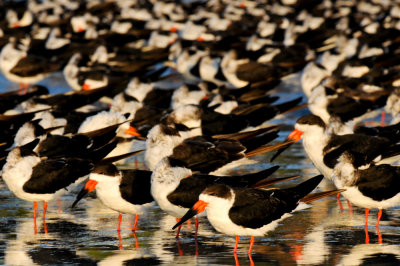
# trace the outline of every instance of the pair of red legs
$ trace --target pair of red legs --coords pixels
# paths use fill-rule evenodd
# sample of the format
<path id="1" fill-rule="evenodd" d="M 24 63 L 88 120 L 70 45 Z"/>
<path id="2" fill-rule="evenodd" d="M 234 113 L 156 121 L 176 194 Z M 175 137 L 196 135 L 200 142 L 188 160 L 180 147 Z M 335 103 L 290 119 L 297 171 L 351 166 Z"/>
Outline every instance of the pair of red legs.
<path id="1" fill-rule="evenodd" d="M 120 251 L 121 250 L 123 249 L 122 240 L 121 234 L 119 230 L 118 232 L 119 246 Z M 133 237 L 134 235 L 135 241 L 135 247 L 138 248 L 139 248 L 139 244 L 138 239 L 134 230 L 132 233 Z"/>
<path id="2" fill-rule="evenodd" d="M 138 221 L 139 217 L 139 216 L 137 213 L 135 216 L 134 224 L 132 228 L 131 228 L 133 236 L 134 236 L 135 240 L 135 247 L 138 248 L 139 248 L 139 244 L 135 231 L 139 229 L 137 226 Z M 123 214 L 119 213 L 119 218 L 118 227 L 117 232 L 118 230 L 119 245 L 119 249 L 122 250 L 122 240 L 120 232 L 121 230 L 122 215 Z"/>
<path id="3" fill-rule="evenodd" d="M 44 231 L 46 235 L 48 233 L 47 226 L 45 222 L 45 217 L 47 209 L 47 203 L 48 202 L 44 201 L 43 208 L 43 221 Z M 34 216 L 33 214 L 34 222 L 34 233 L 37 234 L 37 226 L 36 222 L 37 212 L 37 202 L 34 202 Z"/>
<path id="4" fill-rule="evenodd" d="M 135 219 L 133 227 L 130 229 L 133 231 L 135 231 L 139 229 L 137 226 L 138 221 L 139 217 L 139 216 L 137 213 L 135 216 Z M 120 212 L 119 215 L 118 229 L 117 229 L 119 233 L 121 229 L 122 215 Z"/>
<path id="5" fill-rule="evenodd" d="M 250 240 L 250 244 L 248 252 L 248 256 L 250 261 L 250 265 L 253 266 L 254 264 L 254 262 L 252 258 L 251 253 L 254 242 L 254 236 L 251 236 Z M 236 236 L 235 240 L 236 240 L 234 249 L 234 253 L 235 263 L 237 266 L 239 265 L 239 261 L 237 255 L 237 249 L 240 237 L 238 236 Z"/>
<path id="6" fill-rule="evenodd" d="M 199 223 L 197 217 L 195 217 L 195 239 L 197 239 L 198 231 L 198 227 Z M 179 239 L 179 236 L 182 225 L 178 226 L 177 234 L 176 235 L 176 239 Z M 176 222 L 179 222 L 181 219 L 180 218 L 176 218 Z M 190 220 L 186 221 L 189 223 L 187 224 L 190 224 Z"/>
<path id="7" fill-rule="evenodd" d="M 197 243 L 198 227 L 199 223 L 197 217 L 195 217 L 195 256 L 198 256 L 198 241 Z M 179 236 L 182 225 L 178 226 L 177 234 L 176 235 L 176 239 L 178 250 L 180 256 L 183 256 L 183 252 L 180 245 Z M 179 218 L 176 218 L 176 222 L 178 222 L 182 219 Z M 187 223 L 190 224 L 190 220 L 188 220 Z"/>
<path id="8" fill-rule="evenodd" d="M 251 236 L 250 240 L 250 244 L 248 252 L 248 254 L 251 254 L 252 249 L 254 242 L 254 236 Z M 241 236 L 236 236 L 235 240 L 236 240 L 234 249 L 234 253 L 237 253 L 237 249 L 240 237 Z"/>
<path id="9" fill-rule="evenodd" d="M 368 244 L 369 244 L 368 224 L 368 221 L 369 209 L 365 209 L 365 243 Z M 382 244 L 382 235 L 380 233 L 379 228 L 379 224 L 382 214 L 382 209 L 379 209 L 378 214 L 377 222 L 376 224 L 376 228 L 378 236 L 378 243 L 381 244 Z"/>
<path id="10" fill-rule="evenodd" d="M 249 260 L 249 262 L 250 266 L 254 266 L 255 265 L 251 255 L 251 253 L 248 254 Z M 236 266 L 240 266 L 239 261 L 237 255 L 237 253 L 234 253 L 235 264 Z"/>
<path id="11" fill-rule="evenodd" d="M 340 193 L 337 193 L 337 200 L 339 207 L 340 211 L 341 211 L 345 210 L 343 208 L 343 206 L 340 200 Z M 348 199 L 347 201 L 348 209 L 350 214 L 352 214 L 352 207 L 350 202 L 349 201 Z"/>

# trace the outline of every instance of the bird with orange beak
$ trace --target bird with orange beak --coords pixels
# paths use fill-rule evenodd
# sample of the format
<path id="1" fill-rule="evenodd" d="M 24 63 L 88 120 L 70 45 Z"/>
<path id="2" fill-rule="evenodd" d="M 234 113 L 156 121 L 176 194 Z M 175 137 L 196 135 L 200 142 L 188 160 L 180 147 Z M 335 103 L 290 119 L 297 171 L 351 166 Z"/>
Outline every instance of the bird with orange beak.
<path id="1" fill-rule="evenodd" d="M 400 145 L 389 138 L 370 136 L 363 134 L 348 134 L 340 135 L 330 133 L 328 127 L 321 118 L 315 115 L 306 115 L 298 119 L 295 125 L 295 129 L 290 133 L 285 142 L 290 141 L 294 143 L 302 139 L 304 149 L 316 168 L 328 179 L 332 180 L 333 169 L 338 162 L 339 158 L 344 152 L 348 152 L 353 156 L 355 156 L 354 165 L 355 168 L 373 163 L 376 164 L 390 164 L 400 159 Z M 271 161 L 287 148 L 289 146 L 285 146 L 272 157 Z"/>
<path id="2" fill-rule="evenodd" d="M 234 251 L 236 253 L 239 240 L 239 236 L 251 236 L 250 245 L 248 252 L 250 255 L 254 241 L 254 236 L 263 236 L 269 231 L 273 230 L 278 226 L 279 222 L 288 217 L 295 211 L 302 209 L 307 205 L 299 203 L 307 203 L 323 197 L 337 193 L 337 191 L 332 191 L 309 194 L 312 190 L 314 190 L 323 178 L 323 175 L 318 175 L 294 187 L 285 189 L 268 189 L 268 190 L 249 188 L 235 188 L 222 184 L 218 184 L 208 187 L 200 194 L 199 199 L 189 210 L 173 228 L 174 229 L 192 217 L 206 210 L 208 219 L 212 226 L 218 231 L 225 234 L 237 236 Z"/>

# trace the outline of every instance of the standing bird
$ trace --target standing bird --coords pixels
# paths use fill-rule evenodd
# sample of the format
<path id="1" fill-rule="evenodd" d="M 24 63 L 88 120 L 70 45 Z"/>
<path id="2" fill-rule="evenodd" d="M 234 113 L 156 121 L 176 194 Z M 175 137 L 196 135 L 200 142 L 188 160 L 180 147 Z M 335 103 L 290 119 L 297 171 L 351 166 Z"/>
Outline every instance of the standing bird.
<path id="1" fill-rule="evenodd" d="M 64 188 L 75 182 L 80 178 L 90 173 L 93 169 L 94 163 L 99 161 L 114 149 L 118 142 L 116 141 L 107 144 L 89 154 L 86 159 L 70 157 L 68 158 L 63 157 L 51 158 L 41 157 L 31 150 L 39 143 L 37 139 L 23 146 L 13 148 L 8 154 L 6 163 L 3 168 L 2 178 L 12 192 L 18 197 L 24 200 L 34 202 L 34 219 L 36 222 L 37 201 L 44 201 L 44 207 L 43 220 L 47 209 L 47 201 L 51 200 L 55 195 L 63 192 Z"/>
<path id="2" fill-rule="evenodd" d="M 374 165 L 376 164 L 365 165 L 358 167 L 355 166 L 355 156 L 348 152 L 344 152 L 340 157 L 334 169 L 332 179 L 335 185 L 339 189 L 347 189 L 341 194 L 353 204 L 360 207 L 365 208 L 365 219 L 366 243 L 370 242 L 367 232 L 369 209 L 371 208 L 375 208 L 379 209 L 376 225 L 380 243 L 382 243 L 382 238 L 379 231 L 379 224 L 382 214 L 382 209 L 399 206 L 400 204 L 400 167 L 387 164 Z"/>
<path id="3" fill-rule="evenodd" d="M 206 188 L 215 184 L 223 184 L 238 187 L 257 187 L 271 185 L 277 182 L 288 180 L 295 177 L 287 177 L 279 179 L 269 179 L 269 176 L 276 171 L 279 167 L 275 166 L 265 170 L 251 174 L 240 175 L 236 176 L 219 176 L 193 173 L 189 166 L 184 162 L 170 157 L 166 157 L 158 163 L 156 168 L 153 172 L 151 179 L 151 193 L 161 209 L 170 215 L 178 218 L 183 216 L 193 204 L 198 201 L 200 193 Z M 196 232 L 195 234 L 197 237 L 198 222 L 196 217 L 195 219 Z M 176 237 L 178 240 L 180 231 L 179 227 Z"/>
<path id="4" fill-rule="evenodd" d="M 119 214 L 118 233 L 120 230 L 122 218 L 122 213 L 135 214 L 135 222 L 132 231 L 136 231 L 139 214 L 143 213 L 149 208 L 153 206 L 155 202 L 150 192 L 151 186 L 151 171 L 141 170 L 120 170 L 114 165 L 110 163 L 105 164 L 98 164 L 91 173 L 88 181 L 85 186 L 78 195 L 72 206 L 73 207 L 88 193 L 96 189 L 97 196 L 104 205 L 120 213 Z"/>
<path id="5" fill-rule="evenodd" d="M 235 188 L 222 184 L 218 184 L 208 187 L 200 194 L 199 199 L 173 228 L 174 229 L 195 215 L 207 209 L 207 217 L 213 227 L 220 232 L 229 235 L 236 235 L 236 242 L 234 252 L 236 254 L 239 240 L 239 236 L 251 236 L 248 253 L 250 255 L 254 241 L 254 236 L 263 236 L 269 231 L 275 229 L 280 221 L 290 216 L 291 213 L 305 207 L 300 202 L 307 203 L 323 197 L 337 193 L 337 191 L 331 191 L 312 194 L 308 195 L 323 179 L 323 175 L 318 175 L 294 187 L 285 189 L 271 189 L 265 190 L 250 188 Z"/>

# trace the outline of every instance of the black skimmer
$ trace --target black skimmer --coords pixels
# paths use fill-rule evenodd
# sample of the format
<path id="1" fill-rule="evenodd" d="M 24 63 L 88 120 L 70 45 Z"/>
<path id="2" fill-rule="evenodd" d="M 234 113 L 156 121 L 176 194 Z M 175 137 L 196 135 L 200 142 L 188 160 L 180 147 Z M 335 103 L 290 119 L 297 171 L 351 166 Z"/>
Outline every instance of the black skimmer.
<path id="1" fill-rule="evenodd" d="M 221 173 L 234 166 L 229 162 L 244 163 L 251 163 L 251 161 L 244 159 L 249 157 L 279 148 L 277 145 L 265 145 L 277 137 L 277 132 L 274 127 L 269 127 L 247 132 L 219 135 L 200 135 L 196 127 L 189 128 L 183 124 L 175 123 L 171 123 L 168 118 L 150 130 L 146 140 L 146 144 L 145 161 L 150 170 L 153 170 L 158 162 L 164 157 L 169 156 L 185 161 L 188 163 L 199 166 L 204 162 L 210 161 L 210 157 L 214 159 L 213 164 L 204 164 L 209 172 L 214 171 L 221 167 L 217 172 Z M 202 169 L 200 167 L 196 170 Z M 286 145 L 287 143 L 281 144 Z"/>
<path id="2" fill-rule="evenodd" d="M 118 232 L 120 231 L 122 218 L 122 213 L 135 214 L 135 223 L 132 229 L 134 232 L 137 228 L 137 223 L 140 215 L 147 211 L 151 207 L 155 205 L 154 199 L 151 194 L 151 178 L 152 172 L 144 170 L 120 170 L 114 165 L 109 163 L 107 164 L 98 164 L 92 171 L 89 176 L 89 180 L 81 191 L 72 205 L 73 207 L 88 193 L 96 189 L 97 196 L 104 205 L 120 213 L 119 214 Z"/>
<path id="3" fill-rule="evenodd" d="M 269 231 L 273 230 L 277 227 L 279 222 L 288 217 L 294 212 L 305 207 L 302 202 L 307 203 L 338 192 L 332 191 L 308 194 L 316 188 L 323 178 L 320 174 L 294 187 L 285 189 L 269 189 L 265 190 L 250 188 L 235 188 L 222 184 L 218 184 L 208 187 L 200 194 L 199 199 L 173 228 L 174 229 L 195 215 L 207 209 L 207 217 L 213 227 L 218 231 L 228 235 L 232 235 L 236 236 L 236 241 L 234 253 L 236 253 L 239 240 L 239 236 L 251 236 L 248 253 L 250 255 L 254 241 L 254 236 L 263 236 Z"/>
<path id="4" fill-rule="evenodd" d="M 399 185 L 400 169 L 398 166 L 394 166 L 387 164 L 383 164 L 377 165 L 373 164 L 356 166 L 357 164 L 357 157 L 348 152 L 344 152 L 339 158 L 337 163 L 334 168 L 332 179 L 335 185 L 339 189 L 343 189 L 347 190 L 341 194 L 353 204 L 360 207 L 365 208 L 365 228 L 368 224 L 368 219 L 369 209 L 379 209 L 376 226 L 381 244 L 382 240 L 379 231 L 379 224 L 382 214 L 382 209 L 385 209 L 398 206 L 400 205 L 400 194 Z"/>
<path id="5" fill-rule="evenodd" d="M 11 81 L 24 85 L 25 93 L 27 90 L 29 85 L 37 82 L 43 79 L 53 72 L 59 70 L 61 66 L 59 63 L 51 61 L 50 59 L 37 54 L 28 53 L 28 48 L 23 46 L 23 44 L 19 44 L 13 41 L 2 48 L 0 55 L 0 68 L 5 77 Z M 19 89 L 23 89 L 21 85 Z"/>
<path id="6" fill-rule="evenodd" d="M 325 123 L 329 122 L 330 117 L 334 115 L 339 116 L 342 121 L 345 122 L 353 120 L 355 123 L 363 120 L 367 118 L 375 117 L 380 113 L 379 109 L 385 106 L 385 104 L 391 90 L 369 84 L 361 84 L 361 81 L 358 82 L 360 89 L 358 90 L 349 90 L 346 84 L 347 89 L 339 88 L 337 89 L 333 88 L 328 84 L 316 86 L 313 91 L 308 101 L 308 107 L 312 113 L 321 117 Z M 333 78 L 331 78 L 325 82 L 329 82 L 333 80 Z"/>
<path id="7" fill-rule="evenodd" d="M 11 28 L 30 27 L 35 21 L 35 19 L 33 13 L 29 10 L 23 10 L 23 12 L 22 12 L 17 12 L 18 10 L 12 9 L 7 9 L 6 16 L 8 27 Z M 21 11 L 21 9 L 20 8 L 19 11 Z M 21 14 L 17 13 L 22 13 L 22 16 Z"/>
<path id="8" fill-rule="evenodd" d="M 129 113 L 125 114 L 122 114 L 118 112 L 102 111 L 97 113 L 92 116 L 87 117 L 81 124 L 78 129 L 77 133 L 82 134 L 86 134 L 98 130 L 102 130 L 103 127 L 110 126 L 118 125 L 118 128 L 116 130 L 117 134 L 117 138 L 120 140 L 117 146 L 108 156 L 114 156 L 123 154 L 134 151 L 138 149 L 143 149 L 145 144 L 137 141 L 137 138 L 132 138 L 131 134 L 126 134 L 126 130 L 129 130 L 129 125 L 128 123 L 130 120 L 126 118 L 129 117 Z M 123 161 L 119 162 L 120 163 L 131 161 L 133 157 L 123 158 Z"/>
<path id="9" fill-rule="evenodd" d="M 387 138 L 370 136 L 362 134 L 328 135 L 326 131 L 327 127 L 323 120 L 319 117 L 314 115 L 307 115 L 298 119 L 296 123 L 295 128 L 290 134 L 287 139 L 296 142 L 303 138 L 303 145 L 306 152 L 316 168 L 327 178 L 331 180 L 334 166 L 337 164 L 339 156 L 346 151 L 357 157 L 354 163 L 355 168 L 372 163 L 379 164 L 391 163 L 398 160 L 399 150 L 399 145 Z"/>
<path id="10" fill-rule="evenodd" d="M 36 221 L 37 201 L 44 201 L 44 207 L 43 220 L 47 209 L 47 201 L 51 200 L 55 195 L 63 192 L 64 188 L 72 184 L 80 178 L 90 173 L 93 169 L 94 163 L 99 161 L 115 148 L 117 142 L 112 142 L 92 152 L 86 159 L 78 158 L 64 158 L 60 157 L 54 158 L 40 158 L 32 149 L 39 143 L 37 139 L 23 146 L 13 148 L 8 154 L 6 163 L 3 168 L 2 178 L 12 192 L 18 197 L 24 200 L 34 202 L 34 219 Z"/>
<path id="11" fill-rule="evenodd" d="M 195 174 L 185 162 L 170 157 L 166 157 L 159 162 L 153 172 L 151 179 L 151 194 L 162 210 L 172 216 L 179 218 L 183 216 L 193 204 L 198 201 L 200 193 L 206 188 L 215 184 L 223 184 L 238 187 L 258 187 L 271 185 L 277 182 L 284 181 L 295 177 L 282 178 L 280 179 L 268 179 L 270 175 L 276 171 L 279 167 L 275 166 L 265 170 L 251 174 L 247 174 L 235 176 L 219 176 L 203 174 Z M 197 235 L 198 222 L 196 218 L 196 231 L 195 235 Z M 179 229 L 175 238 L 179 238 Z"/>

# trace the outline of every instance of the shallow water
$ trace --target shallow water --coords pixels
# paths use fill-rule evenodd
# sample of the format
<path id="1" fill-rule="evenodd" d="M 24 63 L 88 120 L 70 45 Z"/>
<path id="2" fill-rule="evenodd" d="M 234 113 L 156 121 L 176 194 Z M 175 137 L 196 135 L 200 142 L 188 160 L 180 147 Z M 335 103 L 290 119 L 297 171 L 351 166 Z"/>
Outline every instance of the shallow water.
<path id="1" fill-rule="evenodd" d="M 33 218 L 33 204 L 16 198 L 7 188 L 4 183 L 0 181 L 0 235 L 0 264 L 19 265 L 89 264 L 110 265 L 156 265 L 160 264 L 173 265 L 177 264 L 218 265 L 231 265 L 237 262 L 241 265 L 248 265 L 252 263 L 259 265 L 366 265 L 400 265 L 400 231 L 399 227 L 400 215 L 399 209 L 392 209 L 385 212 L 379 227 L 381 240 L 375 226 L 377 214 L 373 209 L 370 213 L 369 226 L 366 232 L 364 226 L 364 210 L 353 206 L 351 213 L 345 200 L 341 200 L 344 210 L 340 209 L 335 197 L 326 198 L 315 202 L 308 208 L 298 212 L 281 222 L 277 229 L 263 237 L 256 237 L 251 258 L 247 254 L 250 239 L 242 236 L 236 259 L 233 253 L 235 238 L 218 233 L 210 226 L 205 218 L 201 216 L 198 238 L 194 240 L 194 224 L 185 224 L 182 229 L 182 235 L 179 241 L 175 241 L 175 232 L 171 229 L 175 222 L 174 218 L 163 213 L 157 206 L 139 218 L 139 228 L 134 235 L 130 229 L 134 216 L 124 215 L 121 232 L 117 233 L 118 214 L 104 207 L 93 195 L 82 200 L 75 209 L 70 208 L 75 196 L 74 191 L 50 203 L 44 224 L 41 218 L 41 204 L 36 226 L 36 234 Z M 275 160 L 274 164 L 281 167 L 273 176 L 301 175 L 301 178 L 287 182 L 280 186 L 291 186 L 318 173 L 303 152 L 301 143 L 296 143 Z M 308 110 L 300 110 L 270 122 L 282 125 L 279 141 L 284 139 L 298 117 Z M 282 98 L 291 99 L 302 94 L 296 86 L 298 77 L 291 77 L 279 90 L 279 94 Z M 62 92 L 68 90 L 59 72 L 41 82 L 50 88 L 53 93 Z M 238 168 L 235 173 L 260 170 L 272 166 L 269 162 L 271 154 L 256 157 L 260 164 Z M 0 81 L 1 90 L 16 89 L 18 85 L 9 83 L 1 76 Z M 320 190 L 333 189 L 332 184 L 325 180 L 319 185 Z M 143 158 L 138 155 L 138 167 L 143 169 Z M 369 244 L 365 243 L 367 232 L 369 237 Z"/>

